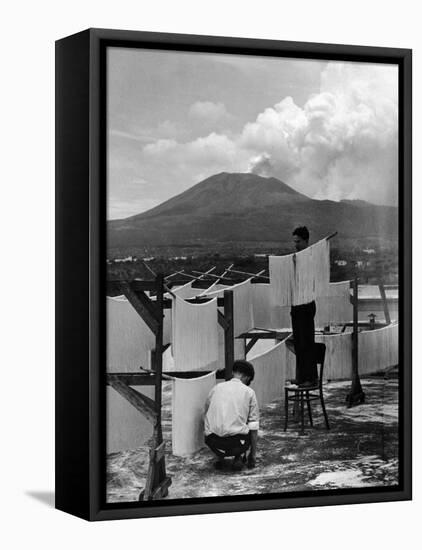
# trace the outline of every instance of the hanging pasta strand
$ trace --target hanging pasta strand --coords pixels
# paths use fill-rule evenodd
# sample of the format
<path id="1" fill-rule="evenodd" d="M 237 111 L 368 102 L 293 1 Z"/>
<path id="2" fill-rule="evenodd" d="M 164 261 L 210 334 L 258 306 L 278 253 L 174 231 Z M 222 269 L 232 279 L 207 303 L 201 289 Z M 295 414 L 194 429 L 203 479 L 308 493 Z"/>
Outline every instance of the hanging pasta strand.
<path id="1" fill-rule="evenodd" d="M 217 307 L 217 299 L 215 298 L 205 303 L 193 304 L 175 296 L 172 303 L 172 347 L 174 363 L 174 370 L 179 371 L 204 370 L 211 370 L 216 367 L 218 359 Z"/>
<path id="2" fill-rule="evenodd" d="M 330 274 L 329 251 L 329 241 L 324 239 L 297 253 L 283 256 L 269 256 L 269 263 L 270 281 L 272 301 L 280 306 L 302 305 L 313 301 L 319 296 L 327 294 Z"/>

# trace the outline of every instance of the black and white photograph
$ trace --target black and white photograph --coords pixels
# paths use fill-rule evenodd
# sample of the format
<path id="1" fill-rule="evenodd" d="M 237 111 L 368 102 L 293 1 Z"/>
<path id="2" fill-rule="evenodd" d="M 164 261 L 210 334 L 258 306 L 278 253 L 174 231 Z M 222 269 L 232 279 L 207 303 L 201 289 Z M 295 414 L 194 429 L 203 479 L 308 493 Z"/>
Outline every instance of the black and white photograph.
<path id="1" fill-rule="evenodd" d="M 106 51 L 106 256 L 106 270 L 105 433 L 106 504 L 233 497 L 331 493 L 335 491 L 393 489 L 400 487 L 400 383 L 399 174 L 399 68 L 397 64 L 321 59 L 140 48 L 109 46 Z"/>

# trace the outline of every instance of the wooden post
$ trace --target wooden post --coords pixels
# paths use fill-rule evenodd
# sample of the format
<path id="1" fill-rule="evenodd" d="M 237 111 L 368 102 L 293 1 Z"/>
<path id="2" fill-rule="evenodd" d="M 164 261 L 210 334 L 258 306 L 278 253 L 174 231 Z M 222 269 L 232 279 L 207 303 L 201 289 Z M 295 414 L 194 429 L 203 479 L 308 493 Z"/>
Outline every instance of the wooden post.
<path id="1" fill-rule="evenodd" d="M 346 401 L 349 408 L 358 404 L 364 403 L 365 399 L 365 395 L 362 389 L 358 369 L 358 331 L 359 327 L 358 322 L 358 279 L 355 275 L 352 285 L 353 285 L 353 321 L 352 344 L 352 382 L 349 394 L 346 398 Z"/>
<path id="2" fill-rule="evenodd" d="M 229 290 L 224 290 L 224 314 L 226 325 L 224 332 L 225 363 L 225 379 L 229 381 L 232 377 L 232 370 L 234 359 L 234 310 L 233 291 Z"/>
<path id="3" fill-rule="evenodd" d="M 163 322 L 164 316 L 163 311 L 164 293 L 165 291 L 164 278 L 162 274 L 156 277 L 157 289 L 157 306 L 160 317 L 155 335 L 156 339 L 155 351 L 152 355 L 152 369 L 155 374 L 155 411 L 156 415 L 152 440 L 152 444 L 150 454 L 150 459 L 145 488 L 139 495 L 139 500 L 151 500 L 165 497 L 168 493 L 168 488 L 171 483 L 171 479 L 166 474 L 161 418 L 162 398 L 162 366 L 163 344 Z"/>
<path id="4" fill-rule="evenodd" d="M 378 286 L 383 304 L 384 314 L 387 325 L 391 324 L 391 319 L 390 317 L 388 305 L 386 297 L 385 289 L 383 283 L 380 281 Z"/>

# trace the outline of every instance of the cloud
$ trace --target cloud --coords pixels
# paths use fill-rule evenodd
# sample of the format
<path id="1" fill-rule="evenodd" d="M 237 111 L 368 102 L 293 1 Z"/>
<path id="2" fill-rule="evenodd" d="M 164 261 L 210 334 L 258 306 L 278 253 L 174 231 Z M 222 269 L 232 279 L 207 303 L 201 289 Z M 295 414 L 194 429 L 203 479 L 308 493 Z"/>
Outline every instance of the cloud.
<path id="1" fill-rule="evenodd" d="M 267 109 L 257 117 L 255 122 L 246 124 L 239 141 L 240 146 L 251 150 L 250 171 L 259 169 L 262 162 L 255 163 L 256 158 L 265 159 L 263 166 L 267 175 L 278 177 L 302 192 L 315 198 L 339 200 L 345 198 L 362 198 L 378 203 L 397 204 L 398 152 L 397 148 L 398 104 L 397 69 L 389 66 L 344 63 L 329 63 L 321 76 L 320 94 L 312 95 L 301 109 L 289 96 L 273 107 Z"/>
<path id="2" fill-rule="evenodd" d="M 228 113 L 224 104 L 220 102 L 216 103 L 209 101 L 198 101 L 190 106 L 189 111 L 189 116 L 195 119 L 197 119 L 211 123 L 215 123 L 229 117 L 229 113 Z"/>
<path id="3" fill-rule="evenodd" d="M 321 72 L 319 93 L 311 94 L 301 107 L 289 95 L 259 113 L 253 121 L 248 122 L 235 134 L 229 114 L 223 103 L 200 101 L 193 103 L 188 110 L 188 132 L 177 132 L 181 128 L 168 119 L 162 123 L 154 139 L 146 144 L 139 140 L 128 140 L 134 145 L 125 159 L 128 182 L 142 177 L 151 184 L 154 194 L 148 197 L 162 201 L 181 192 L 207 177 L 219 172 L 251 172 L 264 176 L 274 176 L 301 192 L 314 198 L 337 200 L 348 198 L 358 198 L 381 204 L 397 204 L 398 184 L 398 76 L 396 66 L 371 64 L 329 62 Z"/>

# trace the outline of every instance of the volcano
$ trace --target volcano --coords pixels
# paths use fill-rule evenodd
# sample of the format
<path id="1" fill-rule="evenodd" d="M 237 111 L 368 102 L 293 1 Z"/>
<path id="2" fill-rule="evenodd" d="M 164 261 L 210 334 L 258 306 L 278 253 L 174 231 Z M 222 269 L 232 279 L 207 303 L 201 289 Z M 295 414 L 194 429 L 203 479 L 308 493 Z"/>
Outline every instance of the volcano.
<path id="1" fill-rule="evenodd" d="M 238 243 L 256 241 L 260 243 L 289 240 L 293 228 L 299 225 L 305 225 L 310 229 L 312 242 L 337 230 L 340 238 L 380 237 L 397 239 L 398 225 L 398 211 L 396 207 L 374 205 L 364 201 L 346 201 L 314 200 L 296 191 L 283 182 L 273 177 L 263 177 L 249 173 L 228 173 L 224 172 L 208 178 L 150 210 L 127 218 L 108 222 L 108 248 L 137 247 L 152 245 L 165 245 L 182 246 L 201 242 L 205 244 L 222 243 L 229 241 Z"/>

